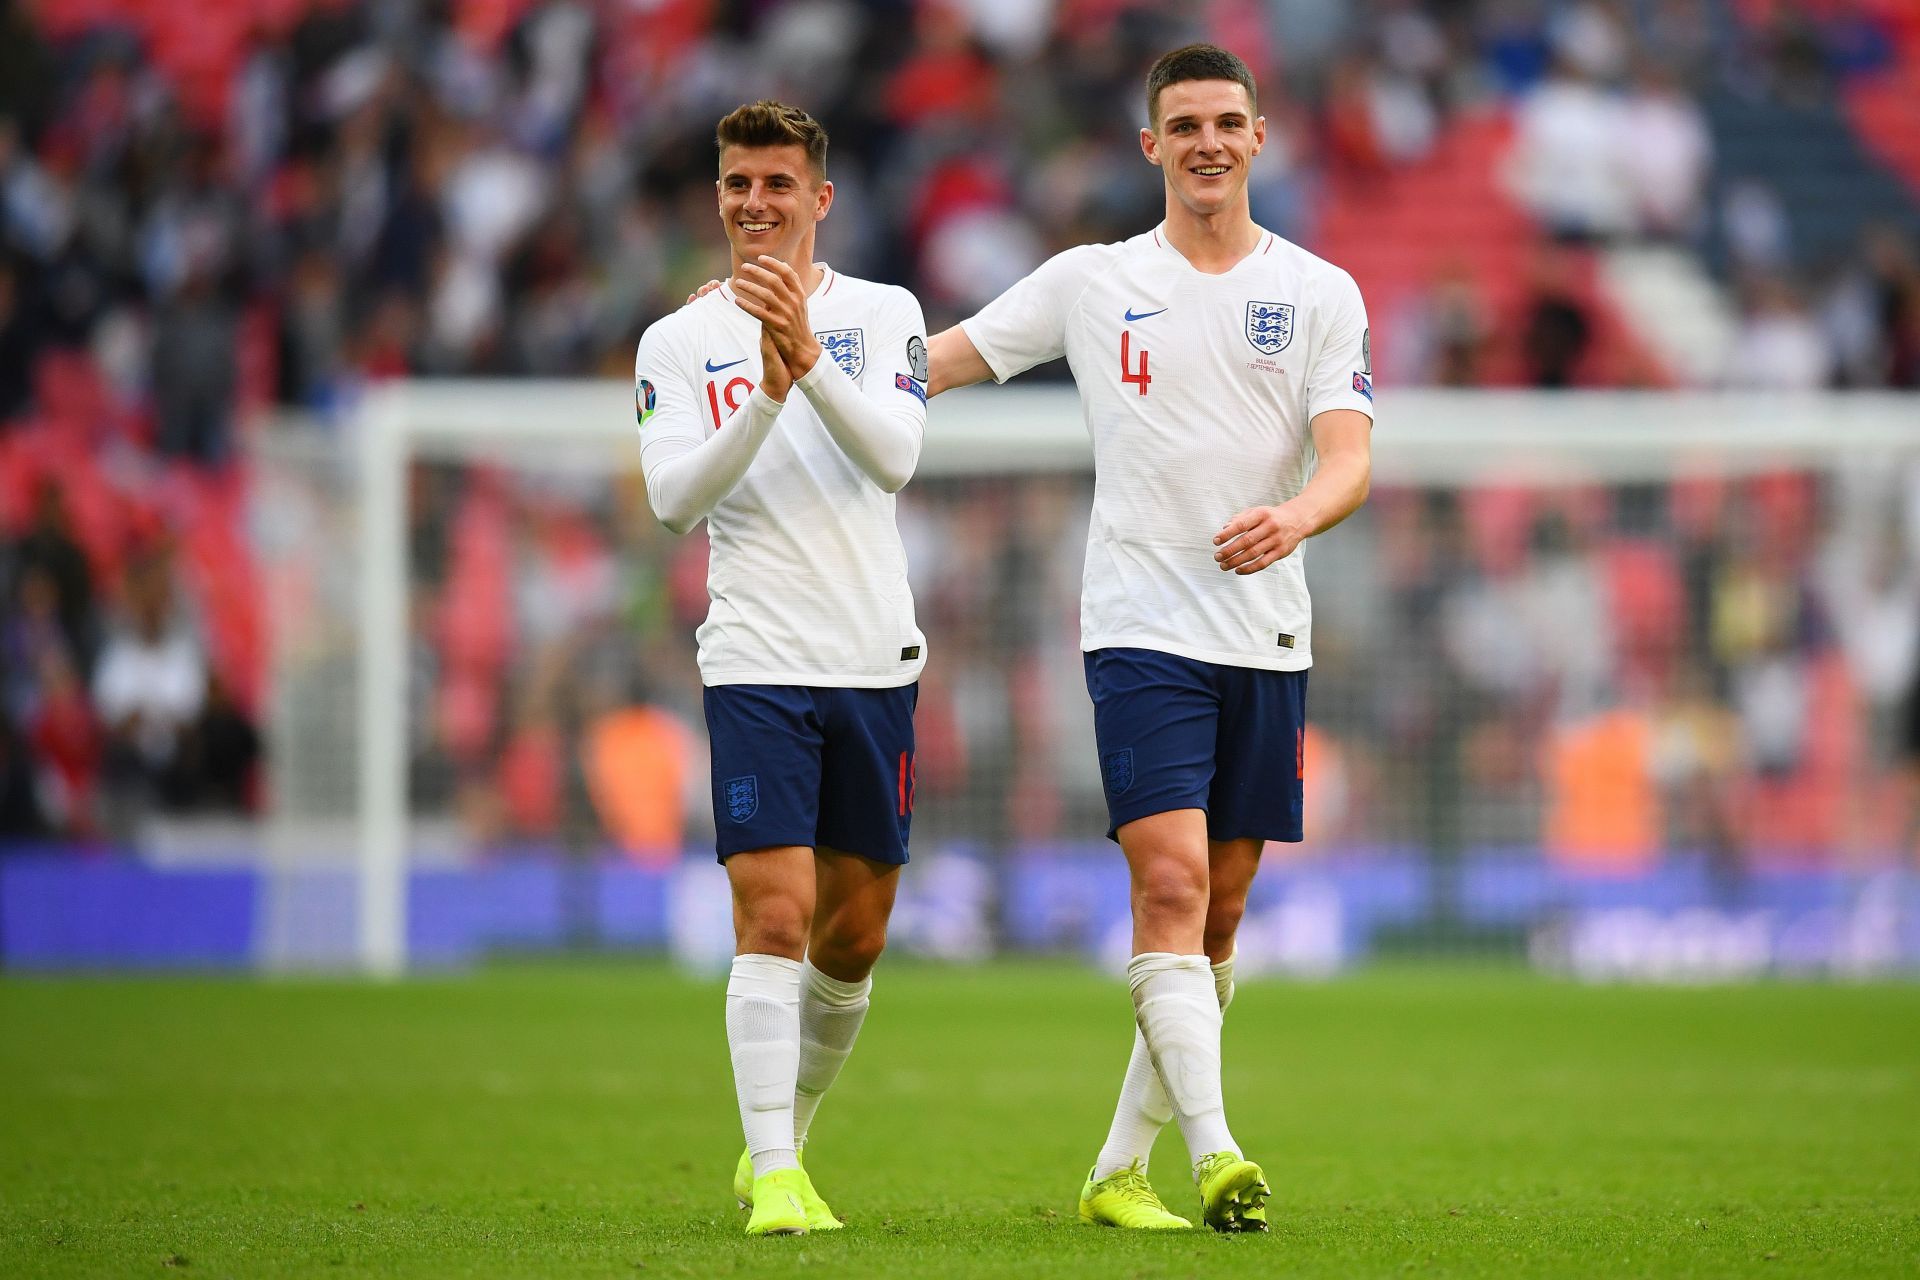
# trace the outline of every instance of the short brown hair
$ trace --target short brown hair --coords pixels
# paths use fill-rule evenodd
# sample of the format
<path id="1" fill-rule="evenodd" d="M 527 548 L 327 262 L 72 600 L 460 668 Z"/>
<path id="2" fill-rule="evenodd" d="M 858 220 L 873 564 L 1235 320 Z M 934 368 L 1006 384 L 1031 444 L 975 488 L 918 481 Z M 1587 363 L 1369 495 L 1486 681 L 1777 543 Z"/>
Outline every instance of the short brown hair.
<path id="1" fill-rule="evenodd" d="M 1157 128 L 1159 121 L 1158 99 L 1162 91 L 1173 84 L 1190 81 L 1221 80 L 1239 83 L 1246 91 L 1250 107 L 1257 115 L 1257 94 L 1254 76 L 1244 61 L 1229 51 L 1211 44 L 1196 43 L 1173 50 L 1161 56 L 1150 69 L 1146 82 L 1147 105 L 1150 123 Z"/>
<path id="2" fill-rule="evenodd" d="M 816 119 L 801 109 L 770 99 L 764 99 L 737 108 L 719 121 L 716 131 L 716 146 L 722 152 L 729 146 L 754 148 L 797 145 L 803 148 L 816 180 L 825 180 L 828 135 Z"/>

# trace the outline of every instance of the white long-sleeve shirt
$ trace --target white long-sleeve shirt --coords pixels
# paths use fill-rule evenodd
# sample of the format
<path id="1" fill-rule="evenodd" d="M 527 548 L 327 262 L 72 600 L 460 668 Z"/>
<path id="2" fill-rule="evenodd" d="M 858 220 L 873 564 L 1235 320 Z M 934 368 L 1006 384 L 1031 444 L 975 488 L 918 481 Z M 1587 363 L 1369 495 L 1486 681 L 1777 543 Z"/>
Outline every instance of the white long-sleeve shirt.
<path id="1" fill-rule="evenodd" d="M 1231 270 L 1214 276 L 1194 269 L 1158 229 L 1122 243 L 1074 247 L 1054 257 L 962 325 L 998 382 L 1063 354 L 1072 369 L 1094 451 L 1096 484 L 1082 596 L 1082 648 L 1141 647 L 1226 665 L 1291 671 L 1311 666 L 1311 613 L 1301 548 L 1258 574 L 1240 575 L 1220 571 L 1212 539 L 1226 521 L 1248 507 L 1280 503 L 1300 493 L 1316 465 L 1310 422 L 1329 409 L 1374 413 L 1368 323 L 1358 287 L 1346 272 L 1270 233 Z"/>
<path id="2" fill-rule="evenodd" d="M 915 622 L 893 496 L 914 471 L 925 426 L 925 332 L 920 307 L 907 291 L 838 274 L 822 264 L 822 279 L 809 298 L 809 319 L 824 348 L 821 360 L 777 403 L 760 390 L 760 323 L 738 307 L 727 285 L 649 327 L 635 358 L 642 466 L 654 511 L 678 533 L 707 518 L 711 545 L 708 616 L 698 632 L 700 666 L 705 684 L 765 683 L 835 687 L 896 687 L 918 679 L 927 645 Z"/>

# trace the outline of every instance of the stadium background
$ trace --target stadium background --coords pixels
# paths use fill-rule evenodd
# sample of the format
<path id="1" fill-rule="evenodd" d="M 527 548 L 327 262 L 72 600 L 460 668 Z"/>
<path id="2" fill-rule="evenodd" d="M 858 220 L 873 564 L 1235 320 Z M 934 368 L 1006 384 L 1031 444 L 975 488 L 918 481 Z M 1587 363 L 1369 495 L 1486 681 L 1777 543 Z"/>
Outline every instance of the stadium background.
<path id="1" fill-rule="evenodd" d="M 1920 890 L 1914 689 L 1920 644 L 1920 5 L 1907 0 L 916 1 L 525 0 L 0 0 L 0 1274 L 30 1276 L 960 1276 L 1910 1276 L 1920 1263 Z M 668 538 L 648 512 L 632 449 L 631 359 L 638 332 L 726 262 L 712 212 L 711 122 L 743 99 L 778 93 L 822 115 L 839 195 L 821 250 L 837 268 L 908 285 L 943 326 L 1064 245 L 1128 235 L 1158 219 L 1159 182 L 1136 152 L 1140 78 L 1155 53 L 1209 36 L 1249 57 L 1272 133 L 1252 186 L 1259 219 L 1354 272 L 1369 302 L 1382 417 L 1369 506 L 1308 549 L 1317 618 L 1307 844 L 1273 850 L 1258 886 L 1222 1053 L 1234 1131 L 1274 1184 L 1271 1238 L 1082 1230 L 1072 1207 L 1131 1035 L 1121 984 L 1093 964 L 1124 954 L 1125 878 L 1105 841 L 1074 628 L 1090 476 L 1071 388 L 1059 378 L 941 398 L 900 516 L 931 656 L 921 700 L 915 853 L 869 1026 L 815 1128 L 807 1164 L 851 1229 L 796 1241 L 744 1242 L 725 1187 L 740 1140 L 719 1009 L 729 921 L 709 836 L 692 630 L 703 612 L 704 537 Z M 1171 1135 L 1152 1170 L 1170 1205 L 1189 1208 Z"/>
<path id="2" fill-rule="evenodd" d="M 829 125 L 837 200 L 820 251 L 841 270 L 910 286 L 941 329 L 1066 245 L 1126 237 L 1158 220 L 1160 182 L 1137 152 L 1142 67 L 1178 41 L 1216 38 L 1258 70 L 1270 136 L 1251 185 L 1256 219 L 1352 271 L 1368 299 L 1383 418 L 1414 388 L 1526 392 L 1543 442 L 1599 390 L 1791 393 L 1798 463 L 1613 471 L 1540 485 L 1436 472 L 1380 485 L 1364 514 L 1308 548 L 1319 616 L 1306 845 L 1274 849 L 1247 929 L 1247 966 L 1326 974 L 1381 955 L 1484 954 L 1607 977 L 1906 972 L 1920 962 L 1915 682 L 1920 660 L 1920 402 L 1874 397 L 1920 388 L 1920 9 L 1904 0 L 1338 3 L 1222 0 L 1179 14 L 1122 0 L 765 3 L 151 4 L 91 1 L 7 7 L 0 79 L 0 482 L 6 681 L 0 748 L 0 957 L 10 969 L 293 966 L 353 960 L 360 728 L 352 712 L 353 452 L 370 402 L 404 378 L 628 379 L 638 333 L 726 263 L 712 210 L 712 120 L 761 93 L 805 103 Z M 408 951 L 415 966 L 458 965 L 497 951 L 671 948 L 697 966 L 726 955 L 725 887 L 702 846 L 710 825 L 691 633 L 704 611 L 704 538 L 665 535 L 631 465 L 552 469 L 449 451 L 416 460 L 406 475 Z M 1075 595 L 1091 478 L 1074 465 L 975 467 L 916 480 L 899 507 L 932 658 L 920 701 L 915 856 L 895 937 L 901 950 L 967 959 L 1010 950 L 1121 953 L 1125 879 L 1105 842 L 1076 645 Z M 1913 424 L 1912 446 L 1821 449 L 1821 424 L 1864 402 Z"/>

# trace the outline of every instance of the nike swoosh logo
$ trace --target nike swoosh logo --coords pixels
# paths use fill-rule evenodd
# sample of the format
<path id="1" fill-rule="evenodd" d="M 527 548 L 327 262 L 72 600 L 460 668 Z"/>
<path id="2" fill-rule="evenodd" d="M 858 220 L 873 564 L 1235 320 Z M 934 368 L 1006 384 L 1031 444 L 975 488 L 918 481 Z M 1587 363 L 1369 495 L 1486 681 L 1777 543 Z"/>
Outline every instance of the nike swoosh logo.
<path id="1" fill-rule="evenodd" d="M 716 365 L 709 358 L 705 365 L 706 372 L 715 373 L 745 362 L 746 358 L 743 357 L 726 363 Z"/>
<path id="2" fill-rule="evenodd" d="M 1169 308 L 1162 308 L 1158 310 L 1136 314 L 1129 307 L 1124 316 L 1125 322 L 1134 322 L 1160 314 Z"/>

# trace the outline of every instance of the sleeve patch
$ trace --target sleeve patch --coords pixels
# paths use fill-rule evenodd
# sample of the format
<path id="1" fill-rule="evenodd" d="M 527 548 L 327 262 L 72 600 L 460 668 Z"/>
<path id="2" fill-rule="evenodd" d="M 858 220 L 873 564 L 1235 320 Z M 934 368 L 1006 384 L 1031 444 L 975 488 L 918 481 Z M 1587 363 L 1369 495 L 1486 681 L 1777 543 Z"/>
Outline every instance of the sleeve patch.
<path id="1" fill-rule="evenodd" d="M 904 373 L 897 373 L 895 381 L 896 387 L 913 395 L 925 404 L 927 400 L 927 394 L 920 382 Z"/>
<path id="2" fill-rule="evenodd" d="M 636 407 L 638 424 L 642 429 L 657 410 L 657 394 L 654 386 L 648 379 L 642 378 L 637 381 L 636 392 Z"/>
<path id="3" fill-rule="evenodd" d="M 1352 379 L 1352 389 L 1367 398 L 1371 403 L 1374 399 L 1372 386 L 1370 378 L 1366 374 L 1359 372 L 1354 372 Z"/>
<path id="4" fill-rule="evenodd" d="M 920 335 L 914 335 L 908 339 L 906 350 L 910 377 L 924 384 L 929 379 L 929 359 L 926 344 Z"/>

